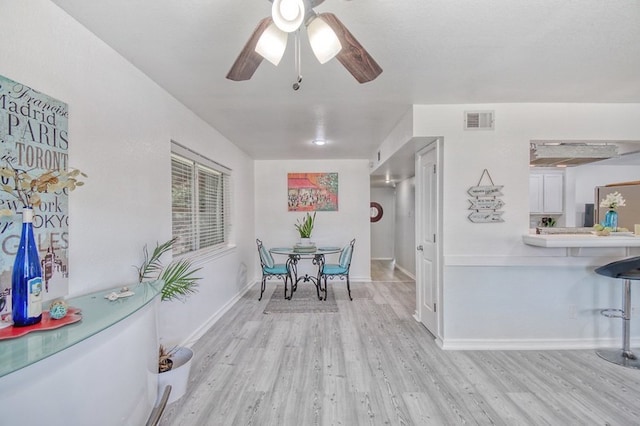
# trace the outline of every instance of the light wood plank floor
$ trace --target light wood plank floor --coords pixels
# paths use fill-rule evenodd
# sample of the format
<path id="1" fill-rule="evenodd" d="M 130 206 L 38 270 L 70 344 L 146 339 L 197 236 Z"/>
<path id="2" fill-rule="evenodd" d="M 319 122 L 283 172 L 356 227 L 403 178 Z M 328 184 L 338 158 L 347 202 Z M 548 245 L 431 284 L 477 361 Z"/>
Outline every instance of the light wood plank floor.
<path id="1" fill-rule="evenodd" d="M 333 283 L 340 312 L 316 314 L 262 314 L 275 283 L 270 283 L 262 302 L 258 301 L 258 284 L 212 327 L 196 345 L 189 390 L 183 398 L 167 407 L 160 425 L 200 426 L 205 425 L 454 425 L 462 424 L 501 425 L 640 425 L 640 371 L 614 365 L 600 359 L 591 351 L 442 351 L 435 344 L 431 335 L 411 317 L 415 309 L 415 283 L 382 264 L 372 267 L 375 275 L 379 269 L 385 281 L 352 283 L 353 301 L 348 300 L 344 282 Z"/>

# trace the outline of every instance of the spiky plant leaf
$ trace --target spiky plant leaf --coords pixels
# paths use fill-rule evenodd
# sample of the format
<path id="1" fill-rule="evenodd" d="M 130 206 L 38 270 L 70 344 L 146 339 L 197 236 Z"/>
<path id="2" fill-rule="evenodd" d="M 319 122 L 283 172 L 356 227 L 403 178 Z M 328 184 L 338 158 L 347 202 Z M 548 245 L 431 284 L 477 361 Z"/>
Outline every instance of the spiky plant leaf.
<path id="1" fill-rule="evenodd" d="M 173 248 L 173 244 L 177 241 L 177 237 L 172 238 L 174 239 L 169 240 L 162 244 L 158 243 L 150 256 L 146 244 L 143 249 L 144 259 L 141 265 L 137 268 L 138 272 L 139 282 L 143 282 L 145 280 L 152 280 L 157 278 L 162 271 L 163 267 L 161 261 L 161 256 Z"/>
<path id="2" fill-rule="evenodd" d="M 165 282 L 161 291 L 161 300 L 164 301 L 179 299 L 177 300 L 184 300 L 190 294 L 195 293 L 198 285 L 197 281 L 202 278 L 193 275 L 202 268 L 193 269 L 191 261 L 183 259 L 170 263 L 162 272 L 159 278 Z"/>

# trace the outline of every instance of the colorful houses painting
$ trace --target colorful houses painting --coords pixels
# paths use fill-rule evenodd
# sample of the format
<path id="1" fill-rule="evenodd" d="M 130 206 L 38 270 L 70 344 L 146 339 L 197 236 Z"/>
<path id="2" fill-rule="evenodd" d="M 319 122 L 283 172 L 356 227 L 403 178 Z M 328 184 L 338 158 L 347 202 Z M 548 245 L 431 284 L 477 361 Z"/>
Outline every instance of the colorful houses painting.
<path id="1" fill-rule="evenodd" d="M 288 211 L 338 211 L 338 173 L 288 173 Z"/>

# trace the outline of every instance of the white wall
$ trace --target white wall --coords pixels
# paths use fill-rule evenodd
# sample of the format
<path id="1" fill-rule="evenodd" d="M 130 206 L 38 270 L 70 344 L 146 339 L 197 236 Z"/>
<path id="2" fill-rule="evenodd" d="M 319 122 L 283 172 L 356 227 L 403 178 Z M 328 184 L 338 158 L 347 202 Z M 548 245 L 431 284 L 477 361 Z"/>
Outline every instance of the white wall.
<path id="1" fill-rule="evenodd" d="M 640 133 L 640 104 L 485 104 L 481 105 L 414 105 L 411 119 L 402 120 L 400 125 L 413 124 L 413 137 L 444 137 L 443 184 L 443 293 L 441 314 L 442 330 L 439 338 L 444 347 L 544 347 L 595 346 L 603 342 L 619 347 L 620 322 L 601 317 L 598 310 L 619 304 L 620 283 L 594 275 L 593 268 L 625 256 L 624 249 L 582 250 L 577 257 L 567 257 L 567 250 L 538 248 L 523 244 L 522 235 L 528 232 L 529 221 L 528 181 L 530 140 L 637 140 Z M 504 223 L 476 224 L 468 220 L 468 189 L 477 184 L 484 169 L 489 171 L 495 184 L 504 186 Z M 463 131 L 463 123 L 465 110 L 495 110 L 495 131 Z M 381 148 L 383 163 L 393 152 L 398 140 L 389 137 Z M 632 326 L 633 336 L 640 336 L 640 327 Z M 637 250 L 630 250 L 629 255 L 640 254 Z M 403 134 L 401 128 L 393 134 Z"/>
<path id="2" fill-rule="evenodd" d="M 395 258 L 395 247 L 394 243 L 396 219 L 395 202 L 395 189 L 390 187 L 384 188 L 371 188 L 370 194 L 371 198 L 371 202 L 377 202 L 382 206 L 383 212 L 382 218 L 377 222 L 370 223 L 371 233 L 371 259 L 385 259 L 389 260 Z"/>
<path id="3" fill-rule="evenodd" d="M 395 209 L 396 213 L 395 236 L 395 250 L 396 266 L 411 276 L 415 278 L 416 268 L 416 235 L 415 212 L 415 178 L 413 177 L 398 183 L 396 189 Z"/>
<path id="4" fill-rule="evenodd" d="M 69 104 L 70 165 L 81 169 L 89 175 L 85 186 L 69 196 L 70 227 L 70 294 L 75 295 L 134 283 L 137 277 L 133 266 L 141 261 L 142 246 L 171 238 L 170 141 L 175 140 L 233 169 L 233 233 L 237 247 L 220 258 L 201 261 L 203 279 L 198 293 L 185 303 L 163 303 L 160 312 L 160 333 L 166 344 L 179 343 L 202 331 L 201 327 L 212 319 L 236 297 L 254 277 L 254 237 L 253 161 L 218 132 L 209 126 L 51 2 L 44 0 L 0 2 L 0 73 Z"/>
<path id="5" fill-rule="evenodd" d="M 414 131 L 417 136 L 444 136 L 444 176 L 445 194 L 443 207 L 445 211 L 444 230 L 446 237 L 444 244 L 444 256 L 478 255 L 495 256 L 531 255 L 533 248 L 521 244 L 521 236 L 528 228 L 528 206 L 529 142 L 534 139 L 623 140 L 636 140 L 640 130 L 640 104 L 489 104 L 485 105 L 439 105 L 414 107 Z M 504 185 L 504 223 L 485 225 L 474 224 L 467 220 L 468 208 L 468 198 L 466 192 L 470 186 L 476 185 L 485 167 L 489 171 L 495 183 Z M 495 131 L 464 131 L 462 126 L 465 109 L 495 110 Z"/>
<path id="6" fill-rule="evenodd" d="M 291 247 L 299 240 L 299 235 L 294 227 L 297 220 L 305 215 L 301 212 L 289 212 L 287 205 L 287 173 L 304 172 L 337 172 L 339 181 L 339 204 L 337 212 L 318 212 L 311 240 L 319 246 L 345 246 L 352 238 L 356 238 L 350 276 L 353 281 L 370 280 L 370 248 L 369 183 L 368 160 L 260 160 L 255 162 L 255 236 L 263 241 L 266 247 Z M 254 248 L 253 263 L 259 265 L 254 241 Z M 303 264 L 298 271 L 305 271 Z M 311 266 L 307 264 L 307 271 L 311 271 Z"/>

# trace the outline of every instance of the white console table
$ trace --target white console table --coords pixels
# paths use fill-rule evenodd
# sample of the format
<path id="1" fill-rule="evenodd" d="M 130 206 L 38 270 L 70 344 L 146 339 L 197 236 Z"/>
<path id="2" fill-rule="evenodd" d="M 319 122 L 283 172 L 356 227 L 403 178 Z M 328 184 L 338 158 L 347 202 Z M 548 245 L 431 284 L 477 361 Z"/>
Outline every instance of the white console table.
<path id="1" fill-rule="evenodd" d="M 128 425 L 144 424 L 155 404 L 157 393 L 157 344 L 156 305 L 159 301 L 159 284 L 142 284 L 130 288 L 135 292 L 135 296 L 109 301 L 103 296 L 119 289 L 106 290 L 69 299 L 69 305 L 82 310 L 82 321 L 53 330 L 32 332 L 19 338 L 0 341 L 0 424 L 39 424 L 51 426 L 90 424 L 95 426 Z"/>

